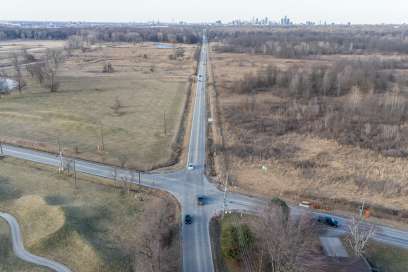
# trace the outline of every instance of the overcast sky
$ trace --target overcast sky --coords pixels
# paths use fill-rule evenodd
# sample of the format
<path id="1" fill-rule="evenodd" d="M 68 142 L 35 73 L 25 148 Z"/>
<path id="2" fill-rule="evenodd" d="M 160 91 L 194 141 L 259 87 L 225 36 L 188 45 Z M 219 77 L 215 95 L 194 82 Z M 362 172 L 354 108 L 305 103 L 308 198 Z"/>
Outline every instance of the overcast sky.
<path id="1" fill-rule="evenodd" d="M 91 0 L 0 0 L 0 20 L 40 20 L 73 21 L 138 22 L 156 20 L 171 22 L 185 21 L 192 22 L 212 22 L 219 19 L 223 21 L 230 21 L 234 19 L 250 19 L 254 17 L 268 17 L 275 21 L 287 14 L 294 22 L 316 21 L 343 23 L 351 22 L 356 24 L 363 23 L 408 23 L 408 0 L 278 0 L 205 0 Z"/>

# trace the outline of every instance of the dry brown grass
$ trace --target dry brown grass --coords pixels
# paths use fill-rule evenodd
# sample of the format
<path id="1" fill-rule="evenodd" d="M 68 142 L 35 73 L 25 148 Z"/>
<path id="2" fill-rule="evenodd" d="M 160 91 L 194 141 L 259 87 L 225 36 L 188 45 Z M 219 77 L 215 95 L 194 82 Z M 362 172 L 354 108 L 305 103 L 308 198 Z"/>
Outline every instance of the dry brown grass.
<path id="1" fill-rule="evenodd" d="M 126 161 L 126 166 L 131 168 L 148 169 L 176 162 L 177 149 L 181 146 L 176 142 L 190 87 L 190 81 L 196 65 L 193 57 L 195 46 L 181 45 L 186 51 L 184 60 L 169 60 L 169 55 L 174 53 L 172 49 L 159 49 L 153 43 L 133 44 L 105 44 L 100 47 L 96 46 L 89 52 L 76 51 L 64 64 L 59 72 L 60 88 L 57 93 L 51 93 L 27 75 L 28 86 L 21 94 L 15 93 L 0 100 L 0 138 L 6 141 L 56 152 L 58 137 L 62 143 L 65 153 L 87 159 L 116 164 Z M 102 73 L 103 65 L 109 61 L 114 66 L 115 73 Z M 96 149 L 101 143 L 101 123 L 104 136 L 105 148 L 104 152 L 100 152 Z M 116 100 L 120 100 L 121 108 L 116 113 L 112 108 Z M 164 114 L 166 122 L 166 128 L 164 128 Z"/>
<path id="2" fill-rule="evenodd" d="M 23 261 L 18 259 L 14 254 L 12 250 L 10 235 L 9 226 L 4 220 L 0 220 L 0 261 L 1 259 L 0 268 L 0 272 L 50 272 L 50 270 L 41 268 L 37 266 L 29 264 Z"/>
<path id="3" fill-rule="evenodd" d="M 168 243 L 160 250 L 160 257 L 163 261 L 162 267 L 164 271 L 178 271 L 180 267 L 180 245 L 178 240 L 179 214 L 178 206 L 174 200 L 166 194 L 149 191 L 134 187 L 130 193 L 124 192 L 122 188 L 109 186 L 109 182 L 79 174 L 78 189 L 74 185 L 71 177 L 59 176 L 54 169 L 14 159 L 7 158 L 0 161 L 0 210 L 7 212 L 15 216 L 21 225 L 25 245 L 27 249 L 37 255 L 43 256 L 64 263 L 74 271 L 94 272 L 111 271 L 132 271 L 138 267 L 137 271 L 150 271 L 147 265 L 141 270 L 139 264 L 148 264 L 141 254 L 136 254 L 145 246 L 146 228 L 150 231 L 149 235 L 157 235 L 152 227 L 163 221 L 162 234 L 166 235 Z M 12 266 L 22 267 L 21 271 L 32 271 L 24 267 L 13 255 L 9 243 L 4 247 L 7 253 L 0 252 L 0 271 L 14 271 L 7 268 Z M 8 233 L 0 223 L 0 241 L 9 242 Z M 157 210 L 166 209 L 167 217 L 159 218 Z"/>
<path id="4" fill-rule="evenodd" d="M 308 66 L 322 63 L 329 64 L 336 57 L 311 60 L 293 60 L 277 59 L 271 56 L 265 56 L 245 54 L 216 53 L 211 52 L 211 63 L 214 71 L 218 103 L 220 112 L 218 122 L 222 127 L 230 172 L 231 181 L 236 190 L 268 197 L 276 195 L 282 195 L 298 202 L 307 196 L 312 200 L 327 199 L 340 202 L 361 203 L 364 199 L 369 205 L 387 208 L 391 210 L 404 211 L 408 210 L 407 159 L 386 157 L 376 152 L 349 145 L 342 145 L 334 140 L 330 140 L 310 134 L 289 133 L 282 135 L 268 136 L 269 145 L 281 151 L 286 149 L 289 153 L 285 156 L 262 160 L 258 157 L 244 158 L 227 150 L 233 150 L 235 145 L 240 145 L 236 132 L 237 128 L 231 126 L 224 112 L 232 106 L 248 103 L 248 96 L 233 94 L 225 89 L 229 83 L 243 78 L 246 73 L 255 71 L 262 67 L 272 64 L 284 69 L 292 65 Z M 256 101 L 265 107 L 281 103 L 283 98 L 276 97 L 271 93 L 264 92 L 256 95 Z M 266 166 L 268 171 L 262 170 L 262 166 Z M 346 207 L 340 205 L 336 208 L 341 209 Z M 218 144 L 223 142 L 218 138 Z"/>
<path id="5" fill-rule="evenodd" d="M 44 53 L 47 48 L 60 48 L 64 46 L 64 41 L 50 41 L 52 40 L 47 41 L 37 40 L 39 41 L 33 40 L 34 41 L 28 40 L 23 41 L 19 40 L 12 41 L 0 41 L 0 67 L 6 67 L 12 65 L 10 56 L 13 52 L 19 54 L 25 48 L 28 52 L 36 57 L 40 57 Z"/>
<path id="6" fill-rule="evenodd" d="M 27 248 L 39 242 L 46 237 L 55 233 L 61 229 L 65 223 L 65 217 L 61 207 L 48 205 L 42 197 L 34 195 L 27 195 L 15 200 L 12 205 L 14 214 L 23 221 L 19 222 L 24 227 L 22 231 L 23 233 L 27 233 L 25 241 Z"/>

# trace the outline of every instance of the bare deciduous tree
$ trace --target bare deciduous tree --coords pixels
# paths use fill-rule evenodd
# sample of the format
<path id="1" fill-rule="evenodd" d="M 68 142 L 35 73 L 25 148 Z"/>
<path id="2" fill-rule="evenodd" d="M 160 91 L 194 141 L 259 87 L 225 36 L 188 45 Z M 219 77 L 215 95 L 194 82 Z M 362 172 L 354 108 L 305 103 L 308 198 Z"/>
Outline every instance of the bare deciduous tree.
<path id="1" fill-rule="evenodd" d="M 20 93 L 22 92 L 23 88 L 27 87 L 26 86 L 26 83 L 24 79 L 24 77 L 21 71 L 18 54 L 14 53 L 12 56 L 13 65 L 15 73 L 15 74 L 14 78 L 17 84 L 17 88 Z"/>
<path id="2" fill-rule="evenodd" d="M 36 59 L 34 55 L 28 52 L 29 51 L 25 48 L 24 47 L 21 51 L 21 56 L 22 54 L 25 63 L 32 63 L 36 61 Z"/>
<path id="3" fill-rule="evenodd" d="M 59 80 L 58 82 L 57 74 L 59 67 L 63 60 L 63 56 L 61 51 L 59 50 L 54 50 L 48 49 L 45 55 L 44 63 L 42 71 L 43 71 L 44 77 L 46 79 L 46 83 L 45 84 L 48 89 L 49 87 L 50 92 L 54 92 L 58 91 L 60 84 Z"/>
<path id="4" fill-rule="evenodd" d="M 135 265 L 136 271 L 142 270 L 145 271 L 157 272 L 166 271 L 175 271 L 174 261 L 169 254 L 166 254 L 172 242 L 174 233 L 177 233 L 172 227 L 174 220 L 171 203 L 165 200 L 160 200 L 160 203 L 156 203 L 155 205 L 160 204 L 161 209 L 147 209 L 146 220 L 143 225 L 144 229 L 142 237 L 142 247 L 138 247 L 135 252 L 138 257 L 138 261 Z"/>
<path id="5" fill-rule="evenodd" d="M 44 74 L 43 70 L 44 64 L 42 63 L 36 63 L 32 64 L 26 65 L 26 69 L 27 71 L 31 76 L 33 78 L 37 79 L 37 81 L 41 84 L 43 83 L 44 79 Z"/>
<path id="6" fill-rule="evenodd" d="M 303 260 L 308 253 L 312 244 L 316 237 L 313 228 L 313 223 L 311 218 L 309 215 L 305 215 L 295 218 L 289 216 L 289 209 L 285 202 L 279 199 L 275 199 L 269 203 L 263 214 L 263 223 L 261 227 L 260 233 L 263 233 L 264 246 L 264 251 L 268 253 L 269 260 L 271 263 L 271 272 L 296 272 L 303 271 L 305 267 Z"/>
<path id="7" fill-rule="evenodd" d="M 349 225 L 350 232 L 347 239 L 348 242 L 353 251 L 354 255 L 359 257 L 363 256 L 366 249 L 369 241 L 375 233 L 375 229 L 374 225 L 372 225 L 364 221 L 363 215 L 361 212 L 358 216 L 353 217 Z"/>
<path id="8" fill-rule="evenodd" d="M 105 73 L 113 73 L 114 71 L 113 65 L 109 62 L 104 64 L 102 72 Z"/>
<path id="9" fill-rule="evenodd" d="M 112 106 L 111 105 L 111 109 L 112 109 L 114 114 L 118 116 L 122 115 L 121 114 L 121 111 L 120 111 L 123 106 L 121 100 L 117 97 L 116 97 L 114 102 Z"/>

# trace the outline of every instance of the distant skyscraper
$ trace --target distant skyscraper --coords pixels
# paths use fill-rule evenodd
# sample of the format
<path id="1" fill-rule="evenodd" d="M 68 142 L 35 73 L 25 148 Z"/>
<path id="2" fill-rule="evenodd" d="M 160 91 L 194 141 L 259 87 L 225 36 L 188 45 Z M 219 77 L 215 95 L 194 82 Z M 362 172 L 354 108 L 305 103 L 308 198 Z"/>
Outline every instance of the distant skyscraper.
<path id="1" fill-rule="evenodd" d="M 291 25 L 292 23 L 288 17 L 286 15 L 285 17 L 281 19 L 281 25 Z"/>

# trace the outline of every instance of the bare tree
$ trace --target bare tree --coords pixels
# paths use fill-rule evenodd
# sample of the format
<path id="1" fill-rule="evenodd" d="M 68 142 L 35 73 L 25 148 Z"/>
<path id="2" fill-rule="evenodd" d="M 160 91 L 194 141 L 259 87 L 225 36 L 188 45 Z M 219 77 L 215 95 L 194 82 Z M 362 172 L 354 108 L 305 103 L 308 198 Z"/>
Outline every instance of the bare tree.
<path id="1" fill-rule="evenodd" d="M 123 106 L 121 100 L 117 97 L 116 97 L 114 102 L 112 106 L 111 105 L 111 109 L 112 109 L 114 114 L 118 116 L 122 115 L 121 114 L 121 111 L 120 111 Z"/>
<path id="2" fill-rule="evenodd" d="M 79 49 L 83 47 L 85 42 L 84 41 L 83 37 L 78 35 L 71 35 L 66 42 L 65 47 L 66 48 L 70 50 L 77 49 Z"/>
<path id="3" fill-rule="evenodd" d="M 34 55 L 28 52 L 29 51 L 25 48 L 24 47 L 21 51 L 21 56 L 22 54 L 25 63 L 32 63 L 36 61 L 36 59 Z"/>
<path id="4" fill-rule="evenodd" d="M 260 232 L 263 233 L 264 251 L 268 253 L 268 257 L 271 264 L 271 272 L 294 272 L 305 271 L 304 259 L 310 249 L 312 244 L 316 237 L 313 228 L 313 223 L 311 218 L 309 215 L 305 215 L 295 218 L 289 216 L 289 209 L 285 202 L 279 199 L 275 199 L 269 203 L 263 214 L 263 221 Z"/>
<path id="5" fill-rule="evenodd" d="M 174 219 L 171 202 L 161 199 L 159 203 L 155 203 L 151 209 L 146 209 L 146 219 L 143 225 L 144 229 L 142 237 L 139 239 L 142 239 L 142 246 L 135 250 L 138 261 L 135 265 L 136 271 L 143 270 L 154 272 L 171 271 L 175 271 L 175 259 L 167 253 L 172 242 L 173 236 L 177 231 L 173 227 L 177 225 Z M 161 209 L 156 209 L 158 205 Z"/>
<path id="6" fill-rule="evenodd" d="M 363 210 L 363 206 L 358 216 L 354 216 L 349 224 L 349 228 L 350 232 L 347 238 L 349 244 L 352 249 L 355 256 L 362 257 L 367 247 L 369 241 L 375 233 L 375 226 L 364 221 Z"/>
<path id="7" fill-rule="evenodd" d="M 13 66 L 15 71 L 15 75 L 14 78 L 17 84 L 17 88 L 21 94 L 23 88 L 27 87 L 26 86 L 26 82 L 25 81 L 20 67 L 18 55 L 15 52 L 12 56 L 13 62 Z"/>
<path id="8" fill-rule="evenodd" d="M 59 88 L 60 82 L 58 81 L 57 74 L 59 67 L 63 60 L 63 56 L 61 51 L 59 50 L 54 50 L 48 49 L 45 55 L 44 63 L 43 68 L 43 74 L 45 75 L 46 83 L 46 87 L 49 88 L 50 92 L 56 92 Z"/>
<path id="9" fill-rule="evenodd" d="M 109 62 L 104 64 L 102 72 L 105 73 L 113 73 L 114 71 L 113 65 Z"/>
<path id="10" fill-rule="evenodd" d="M 31 76 L 31 77 L 36 79 L 40 84 L 43 84 L 45 75 L 44 74 L 44 63 L 36 63 L 32 64 L 26 65 L 26 69 L 27 71 Z"/>
<path id="11" fill-rule="evenodd" d="M 126 177 L 121 177 L 121 179 L 123 187 L 123 191 L 129 193 L 130 193 L 130 186 L 127 185 L 129 185 L 128 178 Z M 120 166 L 122 169 L 125 168 L 128 162 L 128 157 L 125 155 L 120 155 L 118 159 L 119 159 Z"/>

